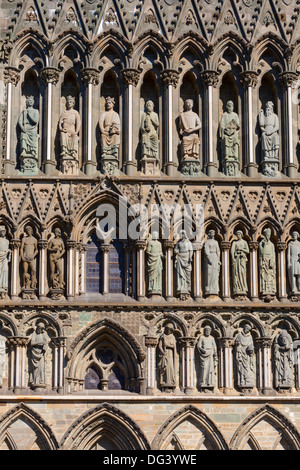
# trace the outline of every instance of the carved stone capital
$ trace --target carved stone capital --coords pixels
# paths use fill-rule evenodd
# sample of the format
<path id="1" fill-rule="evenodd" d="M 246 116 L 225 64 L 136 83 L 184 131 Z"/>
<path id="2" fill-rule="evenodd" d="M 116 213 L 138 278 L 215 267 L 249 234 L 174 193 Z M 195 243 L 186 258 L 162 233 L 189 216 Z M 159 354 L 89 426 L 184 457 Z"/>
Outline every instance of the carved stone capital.
<path id="1" fill-rule="evenodd" d="M 136 69 L 123 69 L 121 72 L 121 79 L 128 85 L 133 85 L 136 87 L 139 81 L 140 77 L 140 72 Z"/>
<path id="2" fill-rule="evenodd" d="M 258 80 L 258 73 L 254 71 L 245 71 L 240 74 L 240 79 L 242 84 L 246 89 L 246 87 L 250 87 L 254 88 L 257 86 Z"/>
<path id="3" fill-rule="evenodd" d="M 12 348 L 15 347 L 27 347 L 28 344 L 31 338 L 18 336 L 14 336 L 12 337 L 7 338 L 8 345 Z"/>
<path id="4" fill-rule="evenodd" d="M 225 337 L 223 338 L 219 338 L 218 341 L 219 341 L 220 347 L 225 348 L 232 348 L 234 345 L 234 338 L 231 338 Z"/>
<path id="5" fill-rule="evenodd" d="M 164 240 L 163 243 L 165 249 L 173 249 L 174 247 L 174 241 L 172 240 Z"/>
<path id="6" fill-rule="evenodd" d="M 278 251 L 285 251 L 287 248 L 287 243 L 285 242 L 278 242 L 277 245 Z"/>
<path id="7" fill-rule="evenodd" d="M 80 248 L 80 252 L 85 252 L 83 253 L 87 252 L 87 245 L 85 244 L 81 244 Z"/>
<path id="8" fill-rule="evenodd" d="M 90 84 L 95 85 L 95 86 L 99 84 L 99 77 L 100 73 L 99 70 L 92 68 L 86 68 L 81 71 L 81 78 L 82 82 L 86 85 Z"/>
<path id="9" fill-rule="evenodd" d="M 210 86 L 215 87 L 217 86 L 219 78 L 219 75 L 217 71 L 213 70 L 206 70 L 200 73 L 200 77 L 203 83 L 206 87 Z"/>
<path id="10" fill-rule="evenodd" d="M 20 70 L 14 67 L 6 67 L 4 70 L 4 79 L 6 83 L 11 83 L 15 85 L 16 86 L 20 79 Z"/>
<path id="11" fill-rule="evenodd" d="M 102 243 L 100 249 L 102 253 L 108 253 L 110 250 L 110 244 L 108 244 Z"/>
<path id="12" fill-rule="evenodd" d="M 11 241 L 10 239 L 10 244 L 11 248 L 16 249 L 14 248 L 19 248 L 21 245 L 21 240 L 19 239 L 12 239 Z"/>
<path id="13" fill-rule="evenodd" d="M 156 347 L 158 343 L 158 339 L 155 337 L 146 336 L 145 339 L 145 346 L 148 348 L 154 348 Z"/>
<path id="14" fill-rule="evenodd" d="M 48 245 L 48 240 L 41 239 L 39 240 L 38 241 L 38 247 L 41 249 L 46 249 Z"/>
<path id="15" fill-rule="evenodd" d="M 255 340 L 257 344 L 258 345 L 263 348 L 271 348 L 273 341 L 274 340 L 270 337 L 260 337 L 262 338 L 258 338 Z"/>
<path id="16" fill-rule="evenodd" d="M 230 242 L 226 241 L 221 241 L 220 246 L 221 244 L 221 248 L 223 251 L 230 250 L 231 244 Z"/>
<path id="17" fill-rule="evenodd" d="M 54 85 L 56 85 L 59 79 L 59 70 L 54 67 L 46 67 L 42 69 L 40 73 L 42 79 L 46 84 L 50 83 Z"/>
<path id="18" fill-rule="evenodd" d="M 72 249 L 76 248 L 77 242 L 74 240 L 67 240 L 66 242 L 66 246 L 68 250 L 71 249 Z"/>
<path id="19" fill-rule="evenodd" d="M 144 250 L 146 248 L 147 242 L 146 240 L 137 240 L 136 243 L 137 250 Z"/>
<path id="20" fill-rule="evenodd" d="M 177 70 L 173 69 L 168 69 L 166 70 L 162 71 L 160 75 L 163 82 L 166 87 L 167 87 L 170 85 L 171 85 L 175 88 L 176 88 L 179 81 L 179 73 Z"/>
<path id="21" fill-rule="evenodd" d="M 299 77 L 297 73 L 286 71 L 287 72 L 282 72 L 279 76 L 279 81 L 282 87 L 286 88 L 291 87 L 298 81 Z"/>
<path id="22" fill-rule="evenodd" d="M 53 339 L 52 337 L 52 342 L 54 346 L 58 348 L 59 347 L 65 347 L 66 345 L 66 337 L 54 337 Z"/>
<path id="23" fill-rule="evenodd" d="M 249 247 L 251 251 L 257 251 L 258 249 L 259 243 L 256 241 L 250 241 L 249 243 Z"/>
<path id="24" fill-rule="evenodd" d="M 192 337 L 183 337 L 181 338 L 180 338 L 179 342 L 182 346 L 187 348 L 188 347 L 192 348 L 194 347 L 196 342 L 196 338 Z"/>
<path id="25" fill-rule="evenodd" d="M 194 251 L 200 251 L 202 249 L 203 245 L 201 242 L 193 242 L 192 244 Z"/>

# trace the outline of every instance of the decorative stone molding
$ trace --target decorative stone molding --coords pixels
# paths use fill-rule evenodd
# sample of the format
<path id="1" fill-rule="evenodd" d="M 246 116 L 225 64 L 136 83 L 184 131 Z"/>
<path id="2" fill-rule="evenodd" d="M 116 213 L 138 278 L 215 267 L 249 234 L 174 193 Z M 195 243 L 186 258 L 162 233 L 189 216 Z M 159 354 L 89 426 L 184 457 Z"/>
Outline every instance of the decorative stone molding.
<path id="1" fill-rule="evenodd" d="M 258 73 L 254 71 L 245 71 L 240 74 L 240 78 L 241 82 L 244 87 L 249 87 L 256 88 L 256 87 L 258 83 Z"/>
<path id="2" fill-rule="evenodd" d="M 47 84 L 50 83 L 54 85 L 56 85 L 59 80 L 59 77 L 60 71 L 54 67 L 45 67 L 40 72 L 42 80 Z"/>
<path id="3" fill-rule="evenodd" d="M 206 87 L 210 86 L 215 87 L 218 85 L 219 79 L 219 74 L 217 71 L 213 70 L 205 70 L 200 73 L 200 77 L 203 83 Z"/>
<path id="4" fill-rule="evenodd" d="M 140 71 L 136 69 L 132 69 L 128 68 L 129 69 L 123 69 L 121 72 L 121 78 L 125 84 L 126 83 L 128 85 L 132 85 L 136 87 L 138 84 L 140 77 Z"/>
<path id="5" fill-rule="evenodd" d="M 99 84 L 100 77 L 100 73 L 99 70 L 92 68 L 86 68 L 81 71 L 81 78 L 82 82 L 86 85 L 91 84 L 95 86 Z"/>
<path id="6" fill-rule="evenodd" d="M 179 80 L 180 73 L 176 70 L 170 69 L 169 69 L 162 71 L 160 75 L 165 86 L 167 87 L 170 85 L 174 87 L 174 88 L 178 88 L 177 87 Z"/>
<path id="7" fill-rule="evenodd" d="M 4 79 L 6 83 L 11 83 L 16 86 L 18 83 L 20 79 L 20 71 L 18 68 L 14 67 L 6 67 L 4 70 Z"/>

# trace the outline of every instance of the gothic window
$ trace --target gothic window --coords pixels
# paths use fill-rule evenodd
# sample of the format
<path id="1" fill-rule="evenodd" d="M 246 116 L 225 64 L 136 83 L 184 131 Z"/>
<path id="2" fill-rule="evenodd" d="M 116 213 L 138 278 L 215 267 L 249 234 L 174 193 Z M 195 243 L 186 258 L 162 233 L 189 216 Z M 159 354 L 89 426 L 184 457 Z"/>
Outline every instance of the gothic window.
<path id="1" fill-rule="evenodd" d="M 102 288 L 102 266 L 101 255 L 99 247 L 99 242 L 96 234 L 93 234 L 87 248 L 86 267 L 86 282 L 87 292 L 92 294 L 96 293 L 100 293 Z"/>
<path id="2" fill-rule="evenodd" d="M 123 245 L 120 241 L 116 241 L 111 244 L 109 255 L 109 269 L 108 267 L 109 275 L 109 292 L 114 294 L 119 293 L 124 293 L 124 254 Z"/>

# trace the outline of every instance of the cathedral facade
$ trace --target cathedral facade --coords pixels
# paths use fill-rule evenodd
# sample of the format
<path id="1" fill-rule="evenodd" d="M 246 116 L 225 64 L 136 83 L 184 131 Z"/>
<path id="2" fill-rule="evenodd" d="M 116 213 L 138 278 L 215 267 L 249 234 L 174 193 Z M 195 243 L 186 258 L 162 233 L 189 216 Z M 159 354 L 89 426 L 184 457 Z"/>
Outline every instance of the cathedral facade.
<path id="1" fill-rule="evenodd" d="M 0 449 L 133 450 L 300 450 L 300 144 L 300 0 L 75 0 L 2 0 L 0 8 L 0 141 L 1 159 L 0 232 Z"/>

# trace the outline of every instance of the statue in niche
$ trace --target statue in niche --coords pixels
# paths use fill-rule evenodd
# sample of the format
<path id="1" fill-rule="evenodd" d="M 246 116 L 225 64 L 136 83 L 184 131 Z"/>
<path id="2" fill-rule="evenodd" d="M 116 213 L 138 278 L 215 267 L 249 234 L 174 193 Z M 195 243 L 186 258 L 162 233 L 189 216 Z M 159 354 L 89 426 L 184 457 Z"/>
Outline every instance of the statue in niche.
<path id="1" fill-rule="evenodd" d="M 291 337 L 289 333 L 285 330 L 281 330 L 275 340 L 274 347 L 275 375 L 275 387 L 278 389 L 288 389 L 294 386 L 294 376 L 293 353 L 293 342 Z"/>
<path id="2" fill-rule="evenodd" d="M 22 239 L 20 250 L 20 252 L 23 268 L 23 290 L 35 290 L 37 285 L 36 266 L 36 259 L 38 252 L 37 239 L 33 235 L 33 230 L 31 226 L 27 225 L 24 230 L 25 230 L 25 235 Z"/>
<path id="3" fill-rule="evenodd" d="M 34 105 L 34 96 L 26 96 L 26 109 L 21 112 L 18 121 L 18 126 L 20 130 L 20 166 L 21 172 L 27 175 L 35 175 L 38 171 L 38 147 L 39 137 L 38 133 L 39 117 L 39 111 L 33 107 Z"/>
<path id="4" fill-rule="evenodd" d="M 114 98 L 107 97 L 105 101 L 106 105 L 105 104 L 106 110 L 101 116 L 100 119 L 99 124 L 101 135 L 101 158 L 102 172 L 110 174 L 116 174 L 119 168 L 119 158 L 120 136 L 120 118 L 118 113 L 114 109 L 115 102 Z"/>
<path id="5" fill-rule="evenodd" d="M 11 251 L 9 247 L 9 241 L 6 237 L 6 230 L 5 226 L 0 226 L 0 297 L 4 299 L 7 295 L 8 289 L 8 265 L 11 260 Z"/>
<path id="6" fill-rule="evenodd" d="M 219 295 L 219 284 L 220 264 L 221 266 L 220 257 L 220 251 L 219 244 L 215 238 L 215 230 L 209 230 L 208 234 L 208 238 L 204 245 L 204 261 L 205 283 L 205 295 Z"/>
<path id="7" fill-rule="evenodd" d="M 60 117 L 59 122 L 61 157 L 61 169 L 64 174 L 76 174 L 79 166 L 78 159 L 79 133 L 81 126 L 81 119 L 78 111 L 74 109 L 75 105 L 75 97 L 69 94 L 66 98 L 66 109 Z"/>
<path id="8" fill-rule="evenodd" d="M 243 233 L 240 229 L 236 233 L 238 240 L 233 241 L 231 249 L 232 268 L 233 288 L 233 294 L 236 296 L 246 296 L 248 292 L 247 275 L 247 264 L 248 260 L 249 248 L 248 244 L 243 238 Z"/>
<path id="9" fill-rule="evenodd" d="M 287 266 L 290 284 L 292 293 L 294 294 L 296 293 L 300 295 L 300 243 L 299 239 L 300 235 L 296 230 L 292 234 L 292 240 L 288 243 L 287 262 Z"/>
<path id="10" fill-rule="evenodd" d="M 159 240 L 159 233 L 155 231 L 152 235 L 152 240 L 149 240 L 147 244 L 146 252 L 148 256 L 147 264 L 148 270 L 148 281 L 149 283 L 148 288 L 149 294 L 155 295 L 156 294 L 161 295 L 162 291 L 162 272 L 163 268 L 162 259 L 166 257 L 163 255 L 161 242 Z"/>
<path id="11" fill-rule="evenodd" d="M 267 228 L 263 231 L 264 238 L 259 245 L 259 256 L 260 278 L 260 290 L 262 295 L 268 300 L 275 296 L 276 292 L 276 257 L 275 248 L 274 244 L 270 241 L 271 233 L 271 229 Z"/>
<path id="12" fill-rule="evenodd" d="M 29 359 L 29 382 L 32 388 L 46 388 L 45 371 L 45 357 L 46 351 L 48 347 L 48 337 L 43 323 L 38 323 L 35 330 L 32 335 L 29 342 L 28 347 L 30 352 Z"/>
<path id="13" fill-rule="evenodd" d="M 251 327 L 248 323 L 243 326 L 243 331 L 238 334 L 235 341 L 235 352 L 237 375 L 237 386 L 242 389 L 252 389 L 255 385 L 255 352 L 253 340 L 251 333 Z"/>
<path id="14" fill-rule="evenodd" d="M 262 161 L 265 162 L 263 167 L 265 172 L 268 176 L 274 176 L 273 174 L 269 175 L 269 164 L 276 163 L 277 172 L 279 168 L 279 121 L 278 117 L 274 112 L 274 105 L 271 101 L 267 101 L 265 113 L 262 109 L 259 116 L 259 123 L 262 134 L 261 137 Z M 267 162 L 269 159 L 269 163 Z"/>
<path id="15" fill-rule="evenodd" d="M 158 146 L 159 142 L 158 137 L 159 121 L 158 114 L 154 112 L 154 103 L 150 100 L 146 102 L 145 111 L 142 116 L 141 124 L 142 144 L 142 158 L 159 160 Z"/>
<path id="16" fill-rule="evenodd" d="M 48 246 L 49 257 L 50 275 L 50 285 L 52 289 L 57 289 L 62 290 L 65 284 L 63 278 L 63 266 L 64 262 L 65 246 L 63 240 L 61 236 L 61 232 L 60 228 L 55 228 L 54 233 L 54 238 L 51 239 Z"/>
<path id="17" fill-rule="evenodd" d="M 187 300 L 190 298 L 191 288 L 192 259 L 193 257 L 193 248 L 192 243 L 188 239 L 185 230 L 181 230 L 181 238 L 176 244 L 174 249 L 175 257 L 175 265 L 177 281 L 177 292 L 179 295 L 181 300 Z"/>
<path id="18" fill-rule="evenodd" d="M 179 130 L 182 137 L 181 146 L 181 172 L 184 174 L 188 174 L 191 176 L 198 176 L 200 173 L 200 143 L 199 132 L 202 126 L 199 116 L 193 110 L 194 103 L 192 99 L 187 99 L 184 104 L 184 112 L 180 113 L 179 124 Z"/>
<path id="19" fill-rule="evenodd" d="M 234 105 L 233 101 L 228 101 L 226 105 L 226 112 L 223 113 L 220 124 L 220 134 L 222 154 L 224 173 L 228 176 L 239 176 L 239 150 L 240 142 L 239 138 L 240 122 L 238 114 L 234 112 Z"/>
<path id="20" fill-rule="evenodd" d="M 0 388 L 2 388 L 3 384 L 3 370 L 5 362 L 5 350 L 6 348 L 4 335 L 0 334 Z"/>
<path id="21" fill-rule="evenodd" d="M 174 325 L 170 322 L 165 325 L 164 332 L 159 339 L 158 344 L 158 366 L 160 377 L 160 385 L 164 391 L 169 391 L 176 388 L 175 364 L 176 344 L 176 339 L 173 333 L 174 331 Z"/>
<path id="22" fill-rule="evenodd" d="M 198 341 L 197 345 L 197 349 L 199 353 L 200 361 L 200 373 L 199 382 L 200 388 L 204 390 L 214 388 L 215 386 L 215 370 L 217 366 L 218 360 L 217 349 L 215 340 L 211 333 L 212 330 L 210 326 L 205 326 L 203 332 Z"/>

